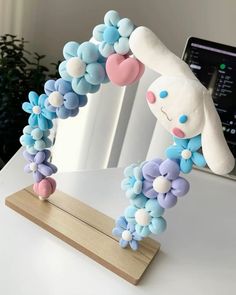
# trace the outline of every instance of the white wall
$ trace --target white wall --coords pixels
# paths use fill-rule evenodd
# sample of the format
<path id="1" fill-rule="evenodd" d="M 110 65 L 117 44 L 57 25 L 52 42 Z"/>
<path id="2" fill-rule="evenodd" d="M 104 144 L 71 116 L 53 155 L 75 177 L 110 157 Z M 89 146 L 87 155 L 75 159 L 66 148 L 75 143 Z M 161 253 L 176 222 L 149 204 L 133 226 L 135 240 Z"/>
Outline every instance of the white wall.
<path id="1" fill-rule="evenodd" d="M 236 0 L 125 0 L 115 1 L 99 0 L 0 0 L 1 22 L 4 17 L 9 23 L 13 20 L 13 25 L 8 26 L 11 32 L 22 30 L 22 35 L 30 41 L 35 49 L 48 54 L 51 59 L 55 57 L 61 57 L 61 49 L 64 43 L 69 40 L 75 40 L 82 41 L 90 38 L 93 27 L 102 21 L 104 13 L 110 9 L 115 9 L 119 11 L 122 16 L 130 17 L 137 25 L 145 25 L 151 28 L 169 48 L 180 56 L 187 36 L 193 35 L 232 45 L 236 45 L 235 23 L 236 5 Z M 13 14 L 4 14 L 6 10 L 11 10 Z M 7 27 L 2 26 L 1 32 L 6 31 Z M 23 24 L 18 23 L 22 18 Z M 8 9 L 9 5 L 13 9 Z"/>

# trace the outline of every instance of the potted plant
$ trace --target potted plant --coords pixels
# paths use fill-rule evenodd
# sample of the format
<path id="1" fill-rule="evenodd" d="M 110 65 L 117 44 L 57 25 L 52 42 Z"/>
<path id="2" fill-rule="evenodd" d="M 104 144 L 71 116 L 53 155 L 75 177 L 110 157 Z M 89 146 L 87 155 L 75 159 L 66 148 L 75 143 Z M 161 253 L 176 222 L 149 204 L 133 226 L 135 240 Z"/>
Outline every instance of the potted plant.
<path id="1" fill-rule="evenodd" d="M 19 140 L 18 139 L 27 120 L 27 115 L 21 108 L 22 103 L 27 100 L 28 92 L 32 90 L 42 93 L 44 83 L 47 77 L 57 78 L 57 64 L 53 64 L 53 72 L 49 74 L 49 70 L 46 66 L 42 65 L 42 61 L 45 57 L 45 55 L 40 55 L 35 52 L 32 54 L 24 48 L 26 41 L 22 38 L 20 39 L 13 35 L 9 34 L 6 34 L 0 37 L 0 168 L 7 162 L 20 146 Z"/>

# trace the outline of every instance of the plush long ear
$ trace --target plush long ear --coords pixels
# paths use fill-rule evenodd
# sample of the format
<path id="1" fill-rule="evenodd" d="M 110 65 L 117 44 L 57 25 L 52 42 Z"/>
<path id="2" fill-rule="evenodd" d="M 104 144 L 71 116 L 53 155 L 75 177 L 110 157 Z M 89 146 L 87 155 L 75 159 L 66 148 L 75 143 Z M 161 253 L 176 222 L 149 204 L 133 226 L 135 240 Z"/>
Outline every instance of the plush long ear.
<path id="1" fill-rule="evenodd" d="M 210 95 L 206 94 L 204 98 L 204 102 L 205 122 L 202 133 L 202 148 L 203 154 L 207 163 L 209 167 L 214 173 L 222 175 L 226 174 L 233 170 L 235 164 L 235 160 L 227 144 L 223 134 L 221 122 L 218 114 L 216 110 L 212 99 Z"/>
<path id="2" fill-rule="evenodd" d="M 142 26 L 135 29 L 131 35 L 129 41 L 130 47 L 134 55 L 143 63 L 148 67 L 163 75 L 179 76 L 193 79 L 197 79 L 196 78 L 187 64 L 178 57 L 171 52 L 157 37 L 151 30 Z"/>

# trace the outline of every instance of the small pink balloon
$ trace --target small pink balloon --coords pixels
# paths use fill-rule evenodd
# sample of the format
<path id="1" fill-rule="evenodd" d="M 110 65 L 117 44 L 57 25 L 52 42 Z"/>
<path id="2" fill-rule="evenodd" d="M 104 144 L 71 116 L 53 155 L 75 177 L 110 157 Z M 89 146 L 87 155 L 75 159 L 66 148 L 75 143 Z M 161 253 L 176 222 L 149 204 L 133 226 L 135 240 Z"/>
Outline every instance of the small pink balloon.
<path id="1" fill-rule="evenodd" d="M 55 192 L 56 186 L 56 182 L 53 178 L 49 177 L 42 180 L 38 183 L 35 183 L 33 187 L 34 192 L 39 196 L 43 198 L 47 198 L 52 194 Z"/>
<path id="2" fill-rule="evenodd" d="M 144 66 L 138 59 L 117 54 L 113 54 L 108 57 L 108 58 L 106 62 L 106 68 L 107 74 L 110 80 L 115 84 L 121 86 L 129 85 L 139 80 L 143 74 L 144 72 L 145 67 Z"/>

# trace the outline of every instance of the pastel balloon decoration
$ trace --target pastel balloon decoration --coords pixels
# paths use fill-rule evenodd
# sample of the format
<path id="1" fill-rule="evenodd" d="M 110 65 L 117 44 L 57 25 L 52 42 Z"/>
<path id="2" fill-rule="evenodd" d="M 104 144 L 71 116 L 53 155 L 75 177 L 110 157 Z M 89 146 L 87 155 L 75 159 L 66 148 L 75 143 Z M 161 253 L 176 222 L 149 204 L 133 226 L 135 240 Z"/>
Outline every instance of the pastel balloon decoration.
<path id="1" fill-rule="evenodd" d="M 22 109 L 29 114 L 28 124 L 24 129 L 19 142 L 26 148 L 23 154 L 27 162 L 24 168 L 25 172 L 32 174 L 35 182 L 33 188 L 36 195 L 42 200 L 46 200 L 56 191 L 56 181 L 49 176 L 57 172 L 56 166 L 51 163 L 51 153 L 48 148 L 52 145 L 49 130 L 53 128 L 53 120 L 78 116 L 80 108 L 85 106 L 87 102 L 87 94 L 99 91 L 101 85 L 110 81 L 114 84 L 120 86 L 126 86 L 137 82 L 142 76 L 146 66 L 162 75 L 148 87 L 146 94 L 146 100 L 151 111 L 165 129 L 173 135 L 174 144 L 166 148 L 166 159 L 157 158 L 139 163 L 132 164 L 124 169 L 124 178 L 121 183 L 121 188 L 124 192 L 130 204 L 117 220 L 112 233 L 119 238 L 119 243 L 122 248 L 130 247 L 134 252 L 138 249 L 140 241 L 151 234 L 160 234 L 166 230 L 167 223 L 164 217 L 165 211 L 180 203 L 183 196 L 187 194 L 190 188 L 190 184 L 183 176 L 191 171 L 194 166 L 204 167 L 206 163 L 214 173 L 223 175 L 229 173 L 234 167 L 234 159 L 225 140 L 222 130 L 221 122 L 216 110 L 210 93 L 197 79 L 186 63 L 169 51 L 149 28 L 141 27 L 136 27 L 129 18 L 121 18 L 117 11 L 111 10 L 104 15 L 104 23 L 97 25 L 93 30 L 93 37 L 96 42 L 88 41 L 80 43 L 73 41 L 67 42 L 63 49 L 63 55 L 65 59 L 59 66 L 60 79 L 46 81 L 44 89 L 45 93 L 41 94 L 31 91 L 28 96 L 28 102 L 23 103 Z"/>
<path id="2" fill-rule="evenodd" d="M 129 85 L 134 83 L 140 79 L 144 72 L 144 66 L 138 59 L 117 54 L 113 54 L 107 58 L 106 67 L 107 74 L 110 80 L 110 81 L 119 86 L 124 86 Z"/>
<path id="3" fill-rule="evenodd" d="M 56 182 L 53 178 L 49 177 L 47 177 L 39 182 L 34 184 L 33 188 L 35 192 L 42 200 L 46 199 L 55 192 L 56 188 Z"/>

